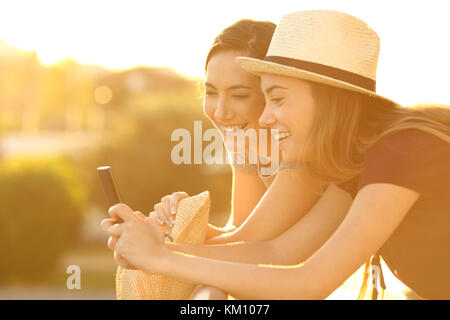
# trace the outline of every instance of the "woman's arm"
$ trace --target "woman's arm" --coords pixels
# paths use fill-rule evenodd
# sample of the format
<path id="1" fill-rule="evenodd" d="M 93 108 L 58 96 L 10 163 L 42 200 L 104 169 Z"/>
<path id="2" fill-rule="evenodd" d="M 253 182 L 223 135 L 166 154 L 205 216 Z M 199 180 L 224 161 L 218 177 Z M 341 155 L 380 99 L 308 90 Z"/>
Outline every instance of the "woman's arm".
<path id="1" fill-rule="evenodd" d="M 224 227 L 218 227 L 211 224 L 207 224 L 206 239 L 212 238 L 227 233 L 234 231 L 248 216 L 256 205 L 266 190 L 266 187 L 258 175 L 253 175 L 244 173 L 233 168 L 232 198 L 231 209 L 231 213 L 228 221 Z M 170 228 L 172 224 L 178 207 L 179 201 L 190 196 L 185 192 L 179 191 L 162 197 L 160 203 L 155 204 L 154 211 L 149 214 L 156 216 L 160 224 L 165 223 Z"/>
<path id="2" fill-rule="evenodd" d="M 164 246 L 164 237 L 158 225 L 152 221 L 146 222 L 133 216 L 129 207 L 126 212 L 120 206 L 111 210 L 111 215 L 118 215 L 126 222 L 112 226 L 107 232 L 112 236 L 120 236 L 116 246 L 116 253 L 133 265 L 147 272 L 163 274 L 185 281 L 204 284 L 220 288 L 239 299 L 321 299 L 328 296 L 374 253 L 382 246 L 399 224 L 419 196 L 417 192 L 395 185 L 383 183 L 366 185 L 358 194 L 349 212 L 338 229 L 328 241 L 302 265 L 288 266 L 271 266 L 255 265 L 227 262 L 187 255 L 171 251 Z"/>
<path id="3" fill-rule="evenodd" d="M 233 168 L 232 208 L 230 222 L 232 222 L 232 226 L 240 226 L 247 218 L 263 196 L 267 189 L 260 177 L 257 175 L 247 174 Z"/>
<path id="4" fill-rule="evenodd" d="M 213 245 L 196 245 L 184 244 L 166 243 L 166 246 L 173 251 L 213 259 L 226 261 L 256 264 L 260 263 L 277 264 L 281 262 L 279 258 L 281 256 L 274 245 L 269 241 L 265 241 L 263 242 L 254 242 L 236 243 Z"/>
<path id="5" fill-rule="evenodd" d="M 258 175 L 247 174 L 233 168 L 232 198 L 231 207 L 231 213 L 227 223 L 224 227 L 217 227 L 211 224 L 208 224 L 206 235 L 206 240 L 232 232 L 245 221 L 263 195 L 266 190 L 266 187 Z"/>
<path id="6" fill-rule="evenodd" d="M 284 265 L 295 264 L 305 260 L 315 252 L 332 234 L 337 228 L 342 221 L 351 206 L 352 200 L 351 196 L 346 192 L 333 184 L 330 184 L 320 199 L 308 213 L 298 222 L 283 234 L 272 240 L 252 242 L 209 245 L 196 245 L 167 243 L 167 247 L 174 251 L 190 254 L 207 258 L 235 262 L 258 264 L 258 263 Z"/>
<path id="7" fill-rule="evenodd" d="M 243 224 L 234 231 L 208 240 L 206 244 L 217 244 L 241 241 L 260 241 L 273 239 L 281 234 L 298 221 L 310 210 L 320 197 L 320 192 L 324 190 L 323 186 L 313 188 L 311 182 L 307 182 L 302 178 L 298 169 L 282 169 L 277 175 L 269 188 L 260 201 Z"/>
<path id="8" fill-rule="evenodd" d="M 213 225 L 209 223 L 207 226 L 205 238 L 206 240 L 234 231 L 236 228 L 237 227 L 231 224 L 232 223 L 227 223 L 227 225 L 223 227 L 218 227 Z"/>

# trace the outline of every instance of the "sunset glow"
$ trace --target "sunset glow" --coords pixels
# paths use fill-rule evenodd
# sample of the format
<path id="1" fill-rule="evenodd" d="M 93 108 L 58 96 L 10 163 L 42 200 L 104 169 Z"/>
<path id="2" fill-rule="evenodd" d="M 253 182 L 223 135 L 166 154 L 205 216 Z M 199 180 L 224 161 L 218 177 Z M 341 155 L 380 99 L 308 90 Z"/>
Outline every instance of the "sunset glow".
<path id="1" fill-rule="evenodd" d="M 279 125 L 288 118 L 286 128 L 271 135 L 285 145 L 270 144 L 271 165 L 262 169 L 253 162 L 262 178 L 268 170 L 278 173 L 278 164 L 286 160 L 286 140 L 304 143 L 305 139 L 295 137 L 307 127 L 297 119 L 307 118 L 304 105 L 309 106 L 311 124 L 316 107 L 316 96 L 314 91 L 302 89 L 303 95 L 289 97 L 290 108 L 278 108 L 269 86 L 263 87 L 266 99 L 258 93 L 259 79 L 244 72 L 233 63 L 235 55 L 219 61 L 215 78 L 213 62 L 208 65 L 208 80 L 204 87 L 205 59 L 215 38 L 223 29 L 243 18 L 279 22 L 282 16 L 290 12 L 315 9 L 335 10 L 356 16 L 369 24 L 381 38 L 376 85 L 377 93 L 405 106 L 423 103 L 450 104 L 449 76 L 450 72 L 450 22 L 447 0 L 405 1 L 380 0 L 376 2 L 352 0 L 319 0 L 307 2 L 287 0 L 167 1 L 4 0 L 0 5 L 0 163 L 18 163 L 17 167 L 5 165 L 0 192 L 8 205 L 14 204 L 23 215 L 3 215 L 11 222 L 4 235 L 16 235 L 21 248 L 30 249 L 28 254 L 14 248 L 8 254 L 17 262 L 10 264 L 10 279 L 33 279 L 26 267 L 40 268 L 49 273 L 44 277 L 37 271 L 35 277 L 48 285 L 50 296 L 64 299 L 75 295 L 64 288 L 53 286 L 47 275 L 66 278 L 66 262 L 75 257 L 93 284 L 82 297 L 104 297 L 97 287 L 105 288 L 106 298 L 114 298 L 116 263 L 105 245 L 99 220 L 106 217 L 105 203 L 94 168 L 100 165 L 114 165 L 124 200 L 143 212 L 151 212 L 162 196 L 178 189 L 191 195 L 207 189 L 214 195 L 209 220 L 212 226 L 239 225 L 229 219 L 230 212 L 259 212 L 251 209 L 270 198 L 261 181 L 255 181 L 244 174 L 238 174 L 253 183 L 236 183 L 234 172 L 241 171 L 215 159 L 227 159 L 223 144 L 232 141 L 229 155 L 234 152 L 234 140 L 242 132 L 260 128 L 258 142 L 254 131 L 254 147 L 245 151 L 264 150 L 261 141 L 261 114 L 266 114 L 273 99 L 274 110 L 289 110 L 272 123 Z M 415 299 L 410 290 L 387 267 L 388 259 L 367 272 L 383 270 L 387 286 L 385 299 Z M 360 116 L 360 110 L 354 107 L 355 117 L 347 117 L 351 135 L 363 133 L 368 137 L 391 118 Z M 366 270 L 362 266 L 330 295 L 327 299 L 356 299 Z M 312 48 L 320 40 L 327 45 L 329 18 L 322 14 L 317 16 L 320 23 L 327 22 L 323 38 L 315 29 L 304 28 L 306 34 L 314 34 L 313 46 L 302 44 L 301 48 Z M 333 150 L 341 148 L 344 135 L 326 133 L 326 139 L 307 139 Z M 38 221 L 43 228 L 40 235 L 31 234 L 37 243 L 28 243 L 29 221 Z M 80 231 L 80 249 L 60 246 L 60 239 L 76 242 Z M 232 114 L 226 121 L 216 124 L 214 117 L 221 112 Z M 46 260 L 33 259 L 36 252 L 55 253 Z M 303 168 L 305 157 L 293 160 L 291 168 Z M 365 36 L 363 45 L 341 45 L 350 51 L 367 45 Z M 338 45 L 349 43 L 340 32 L 336 37 Z M 28 165 L 42 174 L 26 176 Z M 59 201 L 58 189 L 66 199 L 67 211 Z M 414 110 L 400 107 L 409 121 Z M 268 40 L 268 32 L 259 39 L 253 29 L 252 40 Z M 46 298 L 46 291 L 38 289 L 35 297 Z M 199 93 L 210 85 L 218 92 Z M 238 192 L 239 188 L 253 192 L 249 197 Z M 9 292 L 0 285 L 0 300 Z M 291 154 L 297 154 L 298 145 L 291 143 Z M 276 220 L 264 225 L 278 225 L 280 217 L 272 215 Z M 22 191 L 33 186 L 34 197 Z M 372 218 L 359 203 L 356 209 Z M 43 159 L 29 164 L 24 161 L 35 157 Z M 334 99 L 345 107 L 350 100 Z M 55 230 L 63 230 L 52 239 L 49 235 Z M 339 16 L 338 31 L 346 19 Z M 328 125 L 324 128 L 344 128 L 346 123 L 338 126 Z M 307 190 L 303 181 L 299 186 L 300 193 Z M 351 246 L 363 245 L 364 241 L 352 241 Z M 252 200 L 242 206 L 236 199 Z M 339 50 L 329 49 L 333 59 Z M 352 59 L 358 67 L 366 62 Z M 337 118 L 330 112 L 327 116 L 335 122 Z M 242 94 L 234 93 L 236 89 L 250 92 Z M 299 83 L 287 78 L 277 77 L 284 81 Z M 297 87 L 283 88 L 296 93 Z M 175 206 L 167 206 L 175 216 Z M 70 218 L 60 220 L 61 212 Z M 22 257 L 30 258 L 29 263 L 23 263 Z M 325 66 L 340 67 L 335 62 Z M 16 212 L 14 207 L 3 212 Z M 291 29 L 283 40 L 291 37 Z M 413 137 L 407 141 L 420 141 Z"/>
<path id="2" fill-rule="evenodd" d="M 40 60 L 45 64 L 52 64 L 68 56 L 81 63 L 102 65 L 114 69 L 130 68 L 137 65 L 168 66 L 179 72 L 192 77 L 202 76 L 204 68 L 204 58 L 213 39 L 223 28 L 241 18 L 263 19 L 278 22 L 282 15 L 291 11 L 326 8 L 350 13 L 368 22 L 377 32 L 381 39 L 381 50 L 378 75 L 378 92 L 407 105 L 422 102 L 448 103 L 450 99 L 447 77 L 450 70 L 448 59 L 449 48 L 447 39 L 450 28 L 445 1 L 429 1 L 425 2 L 411 1 L 380 1 L 373 5 L 358 1 L 316 1 L 312 4 L 287 1 L 276 1 L 276 7 L 272 1 L 247 2 L 231 0 L 226 2 L 196 1 L 192 2 L 178 1 L 151 2 L 135 1 L 120 2 L 102 1 L 4 1 L 0 6 L 0 36 L 9 45 L 24 49 L 37 51 Z"/>

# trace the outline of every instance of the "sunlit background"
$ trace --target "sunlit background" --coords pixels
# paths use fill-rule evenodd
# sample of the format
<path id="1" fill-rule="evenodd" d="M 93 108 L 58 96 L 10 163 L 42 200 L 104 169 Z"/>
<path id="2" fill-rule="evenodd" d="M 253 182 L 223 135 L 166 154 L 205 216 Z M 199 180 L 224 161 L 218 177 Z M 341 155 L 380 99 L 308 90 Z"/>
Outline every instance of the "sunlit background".
<path id="1" fill-rule="evenodd" d="M 125 200 L 134 208 L 148 212 L 163 195 L 179 190 L 195 193 L 211 189 L 213 203 L 211 222 L 221 226 L 226 220 L 230 204 L 231 170 L 225 166 L 176 166 L 170 163 L 170 133 L 181 126 L 192 130 L 192 121 L 202 119 L 205 128 L 211 126 L 202 114 L 196 80 L 203 75 L 205 57 L 214 38 L 222 29 L 244 17 L 278 23 L 282 15 L 294 11 L 310 9 L 332 9 L 355 15 L 368 23 L 381 37 L 381 52 L 378 66 L 377 92 L 405 105 L 427 102 L 450 104 L 450 44 L 449 1 L 294 1 L 290 0 L 260 1 L 79 1 L 1 1 L 0 6 L 0 206 L 0 258 L 0 298 L 85 298 L 113 299 L 115 265 L 98 224 L 106 214 L 106 206 L 94 168 L 107 163 L 113 166 Z M 66 287 L 66 267 L 71 264 L 81 265 L 83 289 L 70 291 Z M 359 283 L 355 276 L 332 297 L 354 299 Z M 393 297 L 404 298 L 401 285 L 388 275 Z"/>
<path id="2" fill-rule="evenodd" d="M 193 77 L 202 76 L 204 68 L 204 58 L 214 37 L 226 26 L 244 17 L 277 22 L 284 13 L 309 9 L 329 9 L 343 11 L 361 18 L 374 28 L 381 38 L 381 52 L 377 85 L 379 93 L 391 97 L 404 104 L 412 104 L 423 101 L 436 102 L 449 102 L 448 77 L 450 66 L 448 62 L 450 22 L 448 18 L 449 6 L 447 1 L 419 1 L 401 0 L 395 1 L 383 0 L 374 2 L 362 1 L 335 1 L 329 0 L 309 1 L 242 1 L 238 0 L 220 1 L 179 1 L 169 0 L 156 2 L 152 1 L 18 1 L 3 1 L 0 5 L 0 25 L 1 35 L 8 45 L 37 52 L 40 61 L 46 65 L 53 64 L 68 56 L 83 64 L 96 64 L 115 69 L 131 68 L 138 65 L 157 66 L 167 66 L 183 74 Z"/>

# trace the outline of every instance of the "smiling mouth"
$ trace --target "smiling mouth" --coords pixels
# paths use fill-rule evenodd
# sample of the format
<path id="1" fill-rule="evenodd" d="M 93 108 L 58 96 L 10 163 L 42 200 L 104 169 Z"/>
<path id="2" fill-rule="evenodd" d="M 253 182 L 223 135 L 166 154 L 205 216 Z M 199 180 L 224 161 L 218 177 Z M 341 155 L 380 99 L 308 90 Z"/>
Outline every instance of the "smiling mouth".
<path id="1" fill-rule="evenodd" d="M 293 135 L 289 132 L 280 132 L 275 134 L 275 139 L 279 142 L 280 142 L 288 138 Z"/>
<path id="2" fill-rule="evenodd" d="M 248 124 L 249 123 L 246 123 L 242 124 L 232 125 L 226 126 L 222 125 L 220 126 L 222 130 L 225 134 L 227 136 L 233 135 L 237 135 L 239 131 L 244 129 Z"/>

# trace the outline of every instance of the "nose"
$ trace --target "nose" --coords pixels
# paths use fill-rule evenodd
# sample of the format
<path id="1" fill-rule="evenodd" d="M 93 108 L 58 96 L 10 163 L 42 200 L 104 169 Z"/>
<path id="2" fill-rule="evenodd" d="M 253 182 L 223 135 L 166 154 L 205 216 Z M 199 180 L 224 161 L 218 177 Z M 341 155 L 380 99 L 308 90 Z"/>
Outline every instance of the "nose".
<path id="1" fill-rule="evenodd" d="M 276 123 L 276 118 L 273 112 L 273 110 L 270 106 L 266 104 L 265 108 L 261 116 L 258 121 L 260 126 L 263 127 L 269 127 L 274 126 L 272 125 Z"/>
<path id="2" fill-rule="evenodd" d="M 234 115 L 233 111 L 228 106 L 228 104 L 225 98 L 219 98 L 217 102 L 216 111 L 215 109 L 214 115 L 215 119 L 223 121 L 232 119 Z"/>

